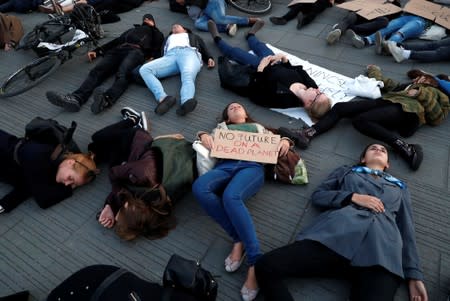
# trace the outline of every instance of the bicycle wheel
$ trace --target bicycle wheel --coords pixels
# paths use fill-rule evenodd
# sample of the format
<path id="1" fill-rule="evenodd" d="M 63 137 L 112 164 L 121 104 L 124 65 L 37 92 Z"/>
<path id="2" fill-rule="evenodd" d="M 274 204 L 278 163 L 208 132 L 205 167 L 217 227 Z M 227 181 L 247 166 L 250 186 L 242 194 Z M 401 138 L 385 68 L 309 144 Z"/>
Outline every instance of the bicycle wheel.
<path id="1" fill-rule="evenodd" d="M 272 5 L 271 0 L 228 0 L 231 6 L 232 6 L 239 10 L 249 14 L 264 14 L 270 11 L 272 7 Z"/>
<path id="2" fill-rule="evenodd" d="M 30 89 L 35 86 L 41 82 L 50 75 L 58 68 L 62 61 L 55 55 L 50 55 L 40 58 L 39 58 L 26 65 L 11 75 L 1 84 L 0 89 L 0 97 L 9 97 L 17 95 L 22 93 Z"/>

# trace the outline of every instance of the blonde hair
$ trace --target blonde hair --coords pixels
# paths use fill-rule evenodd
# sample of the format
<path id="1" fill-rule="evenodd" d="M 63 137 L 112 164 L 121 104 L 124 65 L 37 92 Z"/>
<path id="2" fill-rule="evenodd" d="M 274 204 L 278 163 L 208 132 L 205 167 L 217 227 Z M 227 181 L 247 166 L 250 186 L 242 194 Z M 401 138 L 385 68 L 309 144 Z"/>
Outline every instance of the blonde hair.
<path id="1" fill-rule="evenodd" d="M 64 160 L 71 159 L 75 161 L 73 168 L 77 173 L 81 175 L 86 183 L 87 183 L 95 179 L 96 175 L 99 174 L 99 170 L 97 169 L 96 164 L 94 160 L 94 155 L 91 151 L 87 153 L 68 153 L 64 155 Z"/>
<path id="2" fill-rule="evenodd" d="M 330 99 L 327 95 L 323 94 L 321 95 L 324 95 L 326 101 L 315 101 L 307 110 L 308 113 L 312 120 L 315 122 L 318 120 L 328 112 L 331 108 L 331 101 Z"/>

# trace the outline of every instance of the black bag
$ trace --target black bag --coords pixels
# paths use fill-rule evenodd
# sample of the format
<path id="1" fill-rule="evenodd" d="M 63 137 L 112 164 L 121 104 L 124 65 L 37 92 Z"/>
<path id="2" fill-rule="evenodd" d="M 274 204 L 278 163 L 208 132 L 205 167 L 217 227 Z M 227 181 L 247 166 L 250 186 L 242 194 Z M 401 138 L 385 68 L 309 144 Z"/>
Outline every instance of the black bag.
<path id="1" fill-rule="evenodd" d="M 169 260 L 164 272 L 163 279 L 163 286 L 182 290 L 194 296 L 199 300 L 210 301 L 216 300 L 217 295 L 218 285 L 211 273 L 200 266 L 200 262 L 186 259 L 174 253 Z"/>
<path id="2" fill-rule="evenodd" d="M 230 90 L 240 95 L 245 97 L 249 96 L 250 92 L 249 86 L 253 76 L 256 71 L 252 66 L 248 65 L 243 65 L 236 63 L 231 62 L 228 58 L 219 55 L 218 60 L 218 70 L 220 82 L 221 86 L 226 89 Z"/>
<path id="3" fill-rule="evenodd" d="M 48 144 L 54 146 L 63 145 L 65 150 L 72 152 L 77 153 L 81 152 L 79 147 L 73 139 L 73 134 L 75 130 L 77 125 L 75 121 L 72 121 L 71 127 L 68 128 L 58 123 L 58 121 L 51 119 L 44 119 L 40 117 L 34 117 L 25 127 L 25 138 L 31 140 L 44 144 Z"/>

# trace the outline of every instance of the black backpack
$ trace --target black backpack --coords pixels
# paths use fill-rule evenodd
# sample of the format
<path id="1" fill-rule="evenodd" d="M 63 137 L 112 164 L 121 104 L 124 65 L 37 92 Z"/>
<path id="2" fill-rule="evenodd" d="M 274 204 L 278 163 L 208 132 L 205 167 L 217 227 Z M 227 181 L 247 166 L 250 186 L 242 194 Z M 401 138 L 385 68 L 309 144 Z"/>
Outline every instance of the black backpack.
<path id="1" fill-rule="evenodd" d="M 25 127 L 25 138 L 39 143 L 52 145 L 56 147 L 59 145 L 63 146 L 64 151 L 68 151 L 70 152 L 77 153 L 81 152 L 77 144 L 73 139 L 73 134 L 75 130 L 77 125 L 75 121 L 72 121 L 70 128 L 68 128 L 58 123 L 58 121 L 51 119 L 46 119 L 39 117 L 34 117 Z"/>
<path id="2" fill-rule="evenodd" d="M 219 56 L 218 59 L 218 71 L 219 75 L 220 83 L 222 87 L 247 98 L 250 94 L 250 90 L 249 86 L 253 77 L 256 72 L 255 68 L 249 65 L 244 65 L 236 63 L 230 61 L 227 57 Z"/>

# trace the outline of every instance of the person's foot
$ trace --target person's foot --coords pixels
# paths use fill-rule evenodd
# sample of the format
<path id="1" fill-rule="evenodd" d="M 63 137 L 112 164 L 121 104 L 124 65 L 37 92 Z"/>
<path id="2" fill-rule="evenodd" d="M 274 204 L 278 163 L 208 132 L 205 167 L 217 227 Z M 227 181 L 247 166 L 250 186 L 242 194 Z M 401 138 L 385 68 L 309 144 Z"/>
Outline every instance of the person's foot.
<path id="1" fill-rule="evenodd" d="M 384 40 L 380 31 L 377 31 L 375 34 L 375 50 L 376 54 L 381 55 L 383 54 L 383 48 L 386 48 L 385 43 L 386 43 Z"/>
<path id="2" fill-rule="evenodd" d="M 45 93 L 48 100 L 48 101 L 54 105 L 64 108 L 67 111 L 72 112 L 76 112 L 80 111 L 81 106 L 79 98 L 72 94 L 62 95 L 57 93 L 53 91 L 49 91 Z"/>
<path id="3" fill-rule="evenodd" d="M 364 48 L 366 44 L 364 40 L 364 38 L 357 34 L 351 29 L 346 30 L 346 34 L 350 35 L 350 38 L 353 46 L 359 49 Z"/>
<path id="4" fill-rule="evenodd" d="M 141 116 L 140 115 L 138 112 L 130 107 L 123 107 L 120 112 L 124 120 L 130 119 L 133 123 L 135 126 L 139 124 Z"/>
<path id="5" fill-rule="evenodd" d="M 193 97 L 185 102 L 176 110 L 176 114 L 180 116 L 184 116 L 189 113 L 193 111 L 197 105 L 197 102 Z"/>
<path id="6" fill-rule="evenodd" d="M 395 44 L 396 43 L 388 43 L 388 47 L 391 54 L 394 58 L 397 63 L 401 63 L 402 61 L 406 59 L 406 58 L 404 55 L 403 49 Z"/>
<path id="7" fill-rule="evenodd" d="M 112 106 L 112 102 L 110 100 L 108 96 L 103 88 L 98 88 L 94 91 L 93 95 L 94 101 L 91 106 L 91 112 L 94 114 L 98 114 L 103 111 Z"/>
<path id="8" fill-rule="evenodd" d="M 242 264 L 246 255 L 243 247 L 243 243 L 241 242 L 237 242 L 239 243 L 234 243 L 233 247 L 230 253 L 227 257 L 224 262 L 225 268 L 226 271 L 230 273 L 234 272 L 238 270 Z"/>
<path id="9" fill-rule="evenodd" d="M 302 12 L 299 12 L 297 16 L 297 23 L 296 27 L 298 30 L 301 29 L 301 28 L 303 24 L 303 22 L 304 16 Z"/>
<path id="10" fill-rule="evenodd" d="M 217 37 L 220 37 L 220 35 L 217 28 L 216 23 L 212 20 L 208 20 L 208 30 L 210 33 L 213 39 Z"/>
<path id="11" fill-rule="evenodd" d="M 336 43 L 340 38 L 342 34 L 342 33 L 341 29 L 336 28 L 329 32 L 329 33 L 326 38 L 328 45 L 332 45 Z"/>
<path id="12" fill-rule="evenodd" d="M 227 35 L 232 36 L 230 37 L 234 37 L 236 35 L 238 27 L 237 24 L 229 24 L 227 27 Z"/>
<path id="13" fill-rule="evenodd" d="M 246 37 L 247 36 L 248 38 L 248 35 L 253 34 L 254 34 L 260 30 L 265 24 L 266 23 L 262 20 L 258 20 L 258 21 L 253 24 L 253 25 L 247 33 Z"/>
<path id="14" fill-rule="evenodd" d="M 259 291 L 258 284 L 256 278 L 255 272 L 255 268 L 256 267 L 252 266 L 248 269 L 246 280 L 241 290 L 241 296 L 243 301 L 251 301 L 255 299 Z"/>
<path id="15" fill-rule="evenodd" d="M 281 17 L 270 17 L 269 19 L 273 24 L 278 25 L 283 25 L 287 24 L 287 20 Z"/>
<path id="16" fill-rule="evenodd" d="M 176 102 L 176 101 L 175 97 L 171 96 L 167 96 L 161 101 L 160 101 L 155 109 L 155 113 L 158 115 L 162 115 L 166 113 Z"/>
<path id="17" fill-rule="evenodd" d="M 5 210 L 0 204 L 0 213 L 6 212 L 5 211 Z"/>

